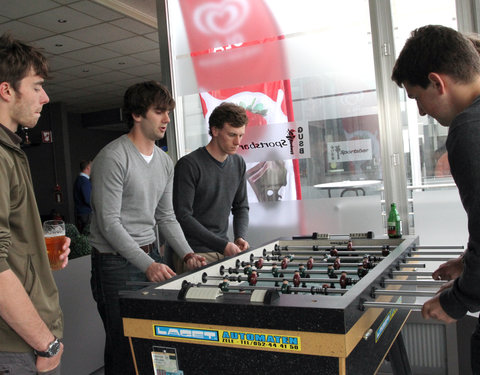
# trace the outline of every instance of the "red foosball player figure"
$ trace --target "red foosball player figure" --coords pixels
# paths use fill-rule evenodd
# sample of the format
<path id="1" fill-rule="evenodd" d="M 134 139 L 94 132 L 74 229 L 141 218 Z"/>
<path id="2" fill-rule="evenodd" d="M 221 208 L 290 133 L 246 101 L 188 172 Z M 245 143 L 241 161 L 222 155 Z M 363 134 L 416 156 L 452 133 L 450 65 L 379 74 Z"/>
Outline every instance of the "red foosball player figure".
<path id="1" fill-rule="evenodd" d="M 257 273 L 254 269 L 249 275 L 248 277 L 248 281 L 250 286 L 255 286 L 257 282 Z"/>
<path id="2" fill-rule="evenodd" d="M 313 257 L 310 257 L 307 262 L 307 269 L 309 270 L 313 269 L 314 264 L 314 260 Z"/>
<path id="3" fill-rule="evenodd" d="M 328 277 L 334 279 L 338 278 L 337 274 L 335 272 L 334 267 L 333 265 L 329 265 L 327 269 L 327 273 Z"/>
<path id="4" fill-rule="evenodd" d="M 295 271 L 293 277 L 293 281 L 294 287 L 298 287 L 300 284 L 300 277 L 301 279 L 299 271 Z"/>
<path id="5" fill-rule="evenodd" d="M 353 251 L 353 244 L 351 240 L 349 240 L 347 246 L 347 251 Z"/>
<path id="6" fill-rule="evenodd" d="M 229 290 L 229 281 L 227 277 L 224 277 L 223 280 L 223 282 L 219 284 L 219 288 L 220 288 L 222 292 L 228 292 Z"/>
<path id="7" fill-rule="evenodd" d="M 263 257 L 261 257 L 255 262 L 255 266 L 257 269 L 261 269 L 263 267 L 263 263 L 264 261 Z"/>
<path id="8" fill-rule="evenodd" d="M 340 257 L 337 257 L 334 262 L 333 266 L 335 270 L 341 269 L 340 268 L 341 264 L 340 259 Z"/>
<path id="9" fill-rule="evenodd" d="M 370 261 L 368 255 L 365 255 L 363 258 L 363 268 L 367 269 L 371 268 Z"/>
<path id="10" fill-rule="evenodd" d="M 281 267 L 282 269 L 286 269 L 288 266 L 289 261 L 289 257 L 288 256 L 284 256 L 282 261 L 281 263 Z"/>
<path id="11" fill-rule="evenodd" d="M 340 285 L 342 289 L 345 289 L 347 285 L 352 285 L 352 279 L 347 277 L 347 274 L 344 270 L 341 274 L 340 279 Z"/>
<path id="12" fill-rule="evenodd" d="M 327 295 L 328 293 L 329 284 L 323 284 L 322 286 L 322 290 L 323 294 Z"/>
<path id="13" fill-rule="evenodd" d="M 332 246 L 331 251 L 330 249 L 330 254 L 331 256 L 335 256 L 335 258 L 338 254 L 338 250 L 334 247 L 336 246 Z"/>
<path id="14" fill-rule="evenodd" d="M 282 285 L 281 288 L 281 293 L 284 294 L 289 294 L 291 293 L 289 284 L 287 279 L 283 279 Z"/>

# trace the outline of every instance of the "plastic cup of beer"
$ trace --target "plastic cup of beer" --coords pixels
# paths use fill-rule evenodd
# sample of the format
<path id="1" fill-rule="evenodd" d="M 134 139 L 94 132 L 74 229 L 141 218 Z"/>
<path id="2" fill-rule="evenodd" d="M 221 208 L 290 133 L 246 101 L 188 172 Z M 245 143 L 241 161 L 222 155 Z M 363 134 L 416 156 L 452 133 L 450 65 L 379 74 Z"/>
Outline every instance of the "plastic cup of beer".
<path id="1" fill-rule="evenodd" d="M 52 270 L 57 270 L 61 269 L 63 261 L 58 258 L 63 251 L 62 247 L 65 241 L 65 223 L 61 220 L 50 220 L 44 222 L 43 227 L 44 234 L 50 266 Z"/>

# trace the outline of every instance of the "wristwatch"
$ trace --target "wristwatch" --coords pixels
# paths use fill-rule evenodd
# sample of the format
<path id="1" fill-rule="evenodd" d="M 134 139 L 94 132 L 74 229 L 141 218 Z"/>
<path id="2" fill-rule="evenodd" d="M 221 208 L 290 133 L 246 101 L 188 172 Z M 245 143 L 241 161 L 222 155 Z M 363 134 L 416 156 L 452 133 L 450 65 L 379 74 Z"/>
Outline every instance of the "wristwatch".
<path id="1" fill-rule="evenodd" d="M 54 336 L 56 338 L 49 345 L 46 351 L 40 351 L 34 350 L 34 352 L 36 356 L 45 357 L 49 358 L 54 356 L 59 352 L 60 348 L 60 342 L 58 338 Z"/>

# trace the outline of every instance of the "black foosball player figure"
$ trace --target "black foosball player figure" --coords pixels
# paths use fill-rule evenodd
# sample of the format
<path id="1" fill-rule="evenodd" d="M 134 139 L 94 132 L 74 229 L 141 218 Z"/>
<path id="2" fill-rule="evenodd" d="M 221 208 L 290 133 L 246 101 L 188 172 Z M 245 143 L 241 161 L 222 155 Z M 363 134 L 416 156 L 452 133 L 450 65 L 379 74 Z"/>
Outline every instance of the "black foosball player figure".
<path id="1" fill-rule="evenodd" d="M 313 257 L 309 257 L 308 261 L 307 262 L 307 269 L 309 270 L 313 269 L 314 263 L 314 259 Z"/>
<path id="2" fill-rule="evenodd" d="M 271 273 L 274 278 L 278 278 L 279 276 L 279 271 L 276 263 L 274 263 L 272 264 Z M 278 281 L 275 281 L 275 287 L 278 287 Z"/>
<path id="3" fill-rule="evenodd" d="M 254 269 L 248 276 L 248 281 L 250 286 L 255 286 L 257 282 L 258 276 L 256 271 Z"/>
<path id="4" fill-rule="evenodd" d="M 357 273 L 357 274 L 360 279 L 367 275 L 368 273 L 368 269 L 364 268 L 364 266 L 359 264 L 358 266 Z"/>
<path id="5" fill-rule="evenodd" d="M 305 265 L 301 264 L 300 263 L 299 268 L 300 277 L 304 279 L 306 278 L 310 278 L 310 275 L 306 273 L 306 270 Z M 302 287 L 306 287 L 306 283 L 305 280 L 302 284 Z"/>
<path id="6" fill-rule="evenodd" d="M 281 288 L 281 293 L 284 294 L 291 294 L 290 285 L 289 287 L 288 281 L 287 279 L 283 279 L 282 285 Z"/>
<path id="7" fill-rule="evenodd" d="M 228 292 L 229 290 L 229 281 L 227 277 L 224 277 L 222 283 L 219 284 L 219 287 L 222 292 Z"/>
<path id="8" fill-rule="evenodd" d="M 327 268 L 327 274 L 329 278 L 334 279 L 338 278 L 337 273 L 336 275 L 334 267 L 333 265 L 329 265 Z"/>
<path id="9" fill-rule="evenodd" d="M 390 245 L 383 245 L 382 248 L 382 256 L 387 257 L 390 253 Z"/>
<path id="10" fill-rule="evenodd" d="M 340 269 L 341 264 L 340 257 L 336 257 L 336 258 L 333 265 L 334 269 L 336 270 Z"/>
<path id="11" fill-rule="evenodd" d="M 246 263 L 245 267 L 244 268 L 244 274 L 249 275 L 252 273 L 253 269 L 250 263 Z"/>

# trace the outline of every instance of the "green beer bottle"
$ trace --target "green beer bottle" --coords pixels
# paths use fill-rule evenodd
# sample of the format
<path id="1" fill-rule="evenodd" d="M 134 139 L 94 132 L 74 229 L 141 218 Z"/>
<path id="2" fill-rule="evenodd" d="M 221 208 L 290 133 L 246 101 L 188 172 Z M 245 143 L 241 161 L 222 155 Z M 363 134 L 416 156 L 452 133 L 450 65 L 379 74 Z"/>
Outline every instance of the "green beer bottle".
<path id="1" fill-rule="evenodd" d="M 395 203 L 392 203 L 387 223 L 387 229 L 388 237 L 391 238 L 401 238 L 402 236 L 402 222 Z"/>

